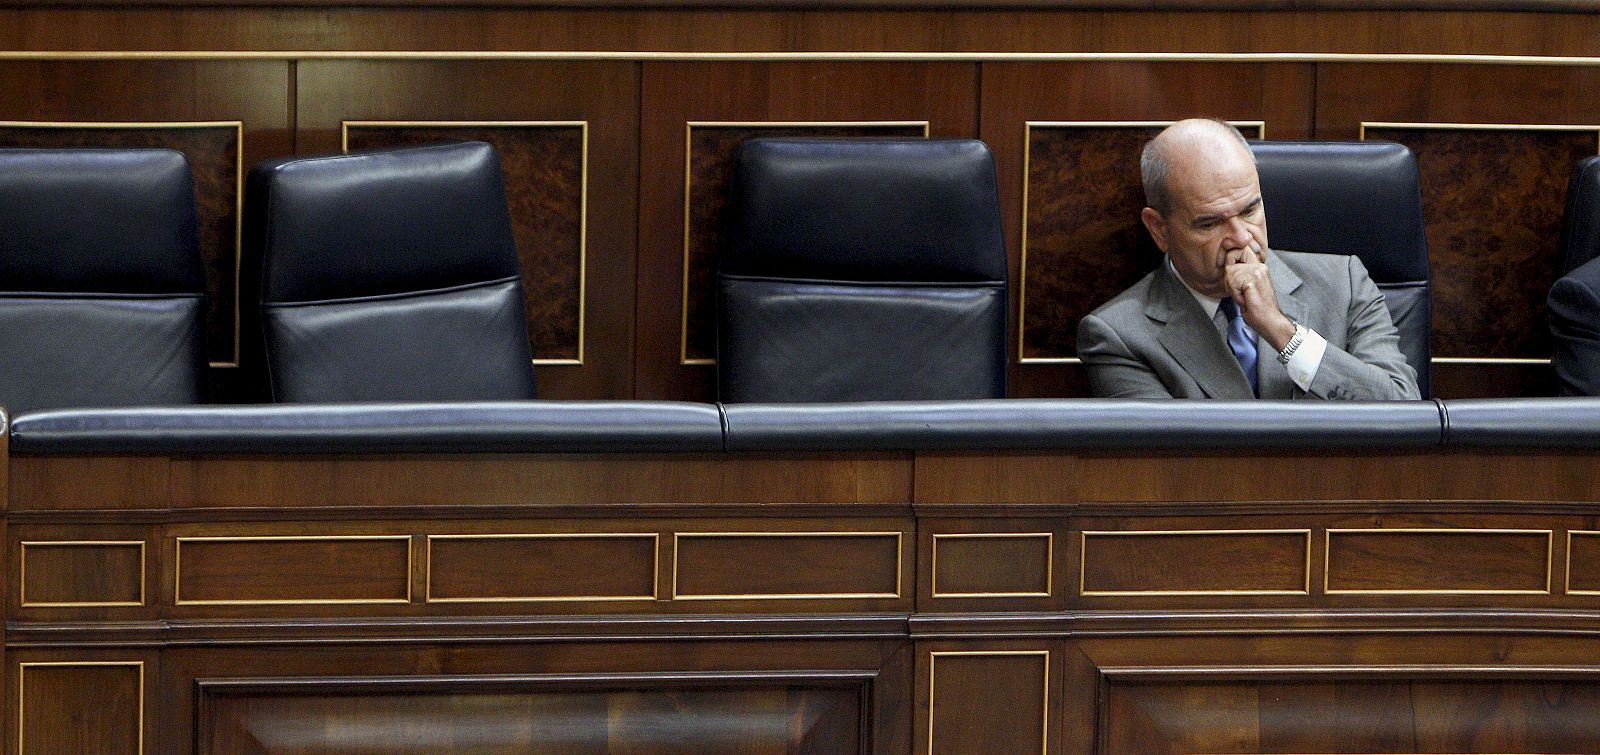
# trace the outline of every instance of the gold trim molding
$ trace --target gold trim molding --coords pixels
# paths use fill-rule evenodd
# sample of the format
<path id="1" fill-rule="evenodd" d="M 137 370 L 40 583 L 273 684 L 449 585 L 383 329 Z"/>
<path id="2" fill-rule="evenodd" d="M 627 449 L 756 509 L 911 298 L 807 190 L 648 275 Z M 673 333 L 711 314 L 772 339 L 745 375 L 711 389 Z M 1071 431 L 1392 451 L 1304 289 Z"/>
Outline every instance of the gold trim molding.
<path id="1" fill-rule="evenodd" d="M 1049 713 L 1050 667 L 1050 650 L 995 650 L 991 651 L 930 651 L 928 665 L 929 684 L 928 689 L 928 724 L 927 751 L 930 755 L 936 751 L 934 739 L 936 680 L 935 665 L 938 657 L 1043 656 L 1042 680 L 1041 687 L 1043 691 L 1041 714 L 1043 725 L 1041 733 L 1041 753 L 1049 753 L 1048 734 L 1051 721 Z"/>
<path id="2" fill-rule="evenodd" d="M 930 577 L 930 597 L 936 599 L 963 598 L 1051 597 L 1053 593 L 1054 549 L 1053 532 L 1031 532 L 1029 533 L 937 533 L 932 535 Z M 1041 539 L 1045 541 L 1046 556 L 1045 575 L 1045 586 L 1043 592 L 978 592 L 970 593 L 950 592 L 940 593 L 938 586 L 939 543 L 941 539 L 951 540 L 956 539 L 978 540 L 985 539 L 1022 539 L 1020 538 Z"/>
<path id="3" fill-rule="evenodd" d="M 27 753 L 24 741 L 24 735 L 26 716 L 24 707 L 26 670 L 31 667 L 85 667 L 130 666 L 138 670 L 138 686 L 137 707 L 138 711 L 137 754 L 141 755 L 144 751 L 145 729 L 145 661 L 49 661 L 47 662 L 22 662 L 18 664 L 17 681 L 18 696 L 17 707 L 17 750 L 20 755 Z"/>
<path id="4" fill-rule="evenodd" d="M 407 604 L 413 601 L 414 549 L 411 545 L 412 535 L 317 535 L 295 536 L 207 536 L 177 537 L 174 544 L 173 585 L 174 605 L 229 605 L 252 606 L 283 605 L 355 605 L 378 604 Z M 405 583 L 406 596 L 402 598 L 375 598 L 249 599 L 185 600 L 181 596 L 182 545 L 186 542 L 196 543 L 247 542 L 314 542 L 319 541 L 405 541 L 407 559 Z"/>
<path id="5" fill-rule="evenodd" d="M 695 128 L 860 128 L 869 127 L 886 128 L 923 127 L 923 138 L 928 138 L 931 131 L 931 121 L 925 120 L 907 121 L 686 121 L 684 155 L 683 226 L 680 303 L 680 366 L 709 366 L 717 364 L 715 358 L 690 358 L 687 352 L 688 334 L 689 273 L 691 248 L 693 132 Z"/>
<path id="6" fill-rule="evenodd" d="M 425 603 L 523 603 L 546 602 L 603 602 L 657 600 L 659 595 L 660 577 L 660 533 L 592 533 L 508 533 L 427 535 L 424 568 Z M 437 598 L 432 596 L 433 573 L 432 548 L 434 540 L 584 540 L 607 539 L 640 539 L 651 538 L 653 547 L 651 593 L 646 595 L 554 596 L 513 596 Z"/>
<path id="7" fill-rule="evenodd" d="M 897 531 L 824 531 L 714 532 L 674 532 L 673 540 L 671 600 L 686 601 L 721 600 L 735 599 L 744 600 L 858 599 L 888 598 L 897 600 L 903 596 L 904 554 L 904 533 Z M 743 537 L 894 537 L 896 544 L 895 569 L 895 590 L 891 593 L 764 593 L 742 594 L 680 594 L 678 587 L 680 541 L 692 538 L 738 538 Z"/>
<path id="8" fill-rule="evenodd" d="M 1323 592 L 1330 595 L 1343 594 L 1388 595 L 1472 595 L 1553 594 L 1553 563 L 1554 531 L 1546 529 L 1452 528 L 1329 528 L 1324 531 L 1323 564 Z M 1495 589 L 1329 589 L 1329 568 L 1331 560 L 1331 536 L 1337 534 L 1414 534 L 1481 535 L 1507 534 L 1516 535 L 1544 535 L 1547 543 L 1545 565 L 1545 590 Z"/>
<path id="9" fill-rule="evenodd" d="M 66 129 L 70 128 L 115 130 L 220 128 L 231 127 L 235 130 L 235 191 L 233 299 L 232 346 L 233 354 L 231 362 L 209 362 L 208 366 L 214 368 L 238 368 L 242 352 L 241 335 L 242 216 L 243 211 L 245 169 L 243 153 L 244 139 L 244 121 L 128 121 L 124 122 L 110 121 L 0 121 L 0 128 Z M 0 53 L 0 62 L 11 59 L 4 53 Z"/>
<path id="10" fill-rule="evenodd" d="M 146 581 L 146 543 L 142 540 L 71 540 L 67 541 L 20 541 L 19 546 L 19 573 L 18 580 L 19 608 L 48 608 L 67 607 L 78 608 L 101 607 L 142 607 L 147 600 Z M 28 602 L 26 580 L 28 550 L 30 546 L 37 548 L 56 547 L 126 547 L 137 546 L 139 550 L 139 598 L 138 602 L 122 601 L 56 601 Z"/>
<path id="11" fill-rule="evenodd" d="M 1600 531 L 1588 530 L 1570 530 L 1566 532 L 1567 538 L 1564 571 L 1563 592 L 1568 595 L 1600 595 L 1600 590 L 1575 590 L 1571 589 L 1572 575 L 1572 543 L 1575 537 L 1591 538 L 1600 537 Z"/>
<path id="12" fill-rule="evenodd" d="M 581 135 L 579 245 L 578 268 L 577 355 L 575 359 L 532 359 L 534 365 L 555 365 L 578 366 L 584 365 L 586 333 L 587 287 L 587 234 L 589 214 L 589 122 L 584 120 L 476 121 L 445 120 L 342 120 L 340 144 L 342 153 L 349 153 L 350 128 L 403 128 L 407 127 L 438 128 L 579 128 Z"/>
<path id="13" fill-rule="evenodd" d="M 1312 531 L 1308 528 L 1290 528 L 1286 529 L 1228 529 L 1206 530 L 1140 530 L 1080 531 L 1079 554 L 1079 595 L 1089 597 L 1165 596 L 1170 597 L 1193 596 L 1298 595 L 1311 595 Z M 1214 536 L 1237 535 L 1284 535 L 1299 534 L 1305 537 L 1304 554 L 1303 590 L 1100 590 L 1092 591 L 1086 590 L 1087 541 L 1089 537 L 1150 536 Z"/>

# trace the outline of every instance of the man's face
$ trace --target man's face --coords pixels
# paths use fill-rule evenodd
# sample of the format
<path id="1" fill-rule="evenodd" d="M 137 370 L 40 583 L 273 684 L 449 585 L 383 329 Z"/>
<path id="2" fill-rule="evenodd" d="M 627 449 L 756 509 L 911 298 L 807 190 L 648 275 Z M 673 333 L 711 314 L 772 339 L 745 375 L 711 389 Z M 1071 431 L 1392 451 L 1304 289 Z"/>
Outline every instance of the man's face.
<path id="1" fill-rule="evenodd" d="M 1141 216 L 1158 247 L 1169 256 L 1177 272 L 1190 286 L 1207 295 L 1222 298 L 1229 295 L 1224 283 L 1224 269 L 1229 252 L 1251 248 L 1263 259 L 1268 246 L 1264 208 L 1255 165 L 1242 145 L 1232 144 L 1219 149 L 1178 149 L 1169 159 L 1168 191 L 1173 206 L 1166 216 L 1146 207 Z"/>

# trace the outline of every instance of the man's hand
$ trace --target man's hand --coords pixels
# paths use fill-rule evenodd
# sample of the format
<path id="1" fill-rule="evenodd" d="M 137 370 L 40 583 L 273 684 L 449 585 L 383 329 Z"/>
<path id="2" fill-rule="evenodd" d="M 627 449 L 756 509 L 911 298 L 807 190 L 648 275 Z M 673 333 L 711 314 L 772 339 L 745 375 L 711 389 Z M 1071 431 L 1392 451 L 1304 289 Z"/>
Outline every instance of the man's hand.
<path id="1" fill-rule="evenodd" d="M 1227 252 L 1224 275 L 1227 288 L 1246 323 L 1259 334 L 1276 350 L 1282 351 L 1296 331 L 1293 322 L 1279 309 L 1271 278 L 1265 263 L 1265 251 L 1253 240 L 1249 247 Z"/>

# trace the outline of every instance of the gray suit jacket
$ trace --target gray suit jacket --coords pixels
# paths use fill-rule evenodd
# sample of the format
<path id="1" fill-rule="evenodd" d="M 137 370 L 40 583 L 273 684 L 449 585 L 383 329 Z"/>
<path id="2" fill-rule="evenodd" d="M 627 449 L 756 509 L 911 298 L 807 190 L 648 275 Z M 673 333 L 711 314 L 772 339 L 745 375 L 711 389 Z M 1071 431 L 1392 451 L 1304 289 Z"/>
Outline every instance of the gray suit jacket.
<path id="1" fill-rule="evenodd" d="M 1250 399 L 1253 395 L 1242 369 L 1211 321 L 1182 282 L 1164 265 L 1084 318 L 1079 325 L 1076 344 L 1095 397 Z M 1308 393 L 1294 384 L 1270 345 L 1259 339 L 1258 379 L 1262 398 L 1314 398 L 1375 400 L 1420 398 L 1415 373 L 1398 350 L 1398 337 L 1383 297 L 1355 256 L 1302 253 L 1272 250 L 1266 260 L 1282 312 L 1326 338 L 1329 344 Z"/>

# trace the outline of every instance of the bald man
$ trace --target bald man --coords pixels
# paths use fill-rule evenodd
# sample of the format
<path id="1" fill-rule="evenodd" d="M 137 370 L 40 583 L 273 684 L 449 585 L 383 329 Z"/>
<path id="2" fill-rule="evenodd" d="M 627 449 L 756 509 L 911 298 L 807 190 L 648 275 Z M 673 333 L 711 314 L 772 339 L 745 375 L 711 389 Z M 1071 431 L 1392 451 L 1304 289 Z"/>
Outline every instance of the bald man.
<path id="1" fill-rule="evenodd" d="M 1147 204 L 1140 218 L 1167 259 L 1158 269 L 1081 320 L 1076 341 L 1095 397 L 1244 399 L 1251 398 L 1375 400 L 1420 398 L 1415 373 L 1399 352 L 1397 333 L 1383 299 L 1358 257 L 1300 253 L 1268 248 L 1265 212 L 1253 155 L 1239 131 L 1221 121 L 1191 118 L 1167 128 L 1145 147 L 1140 164 Z"/>

